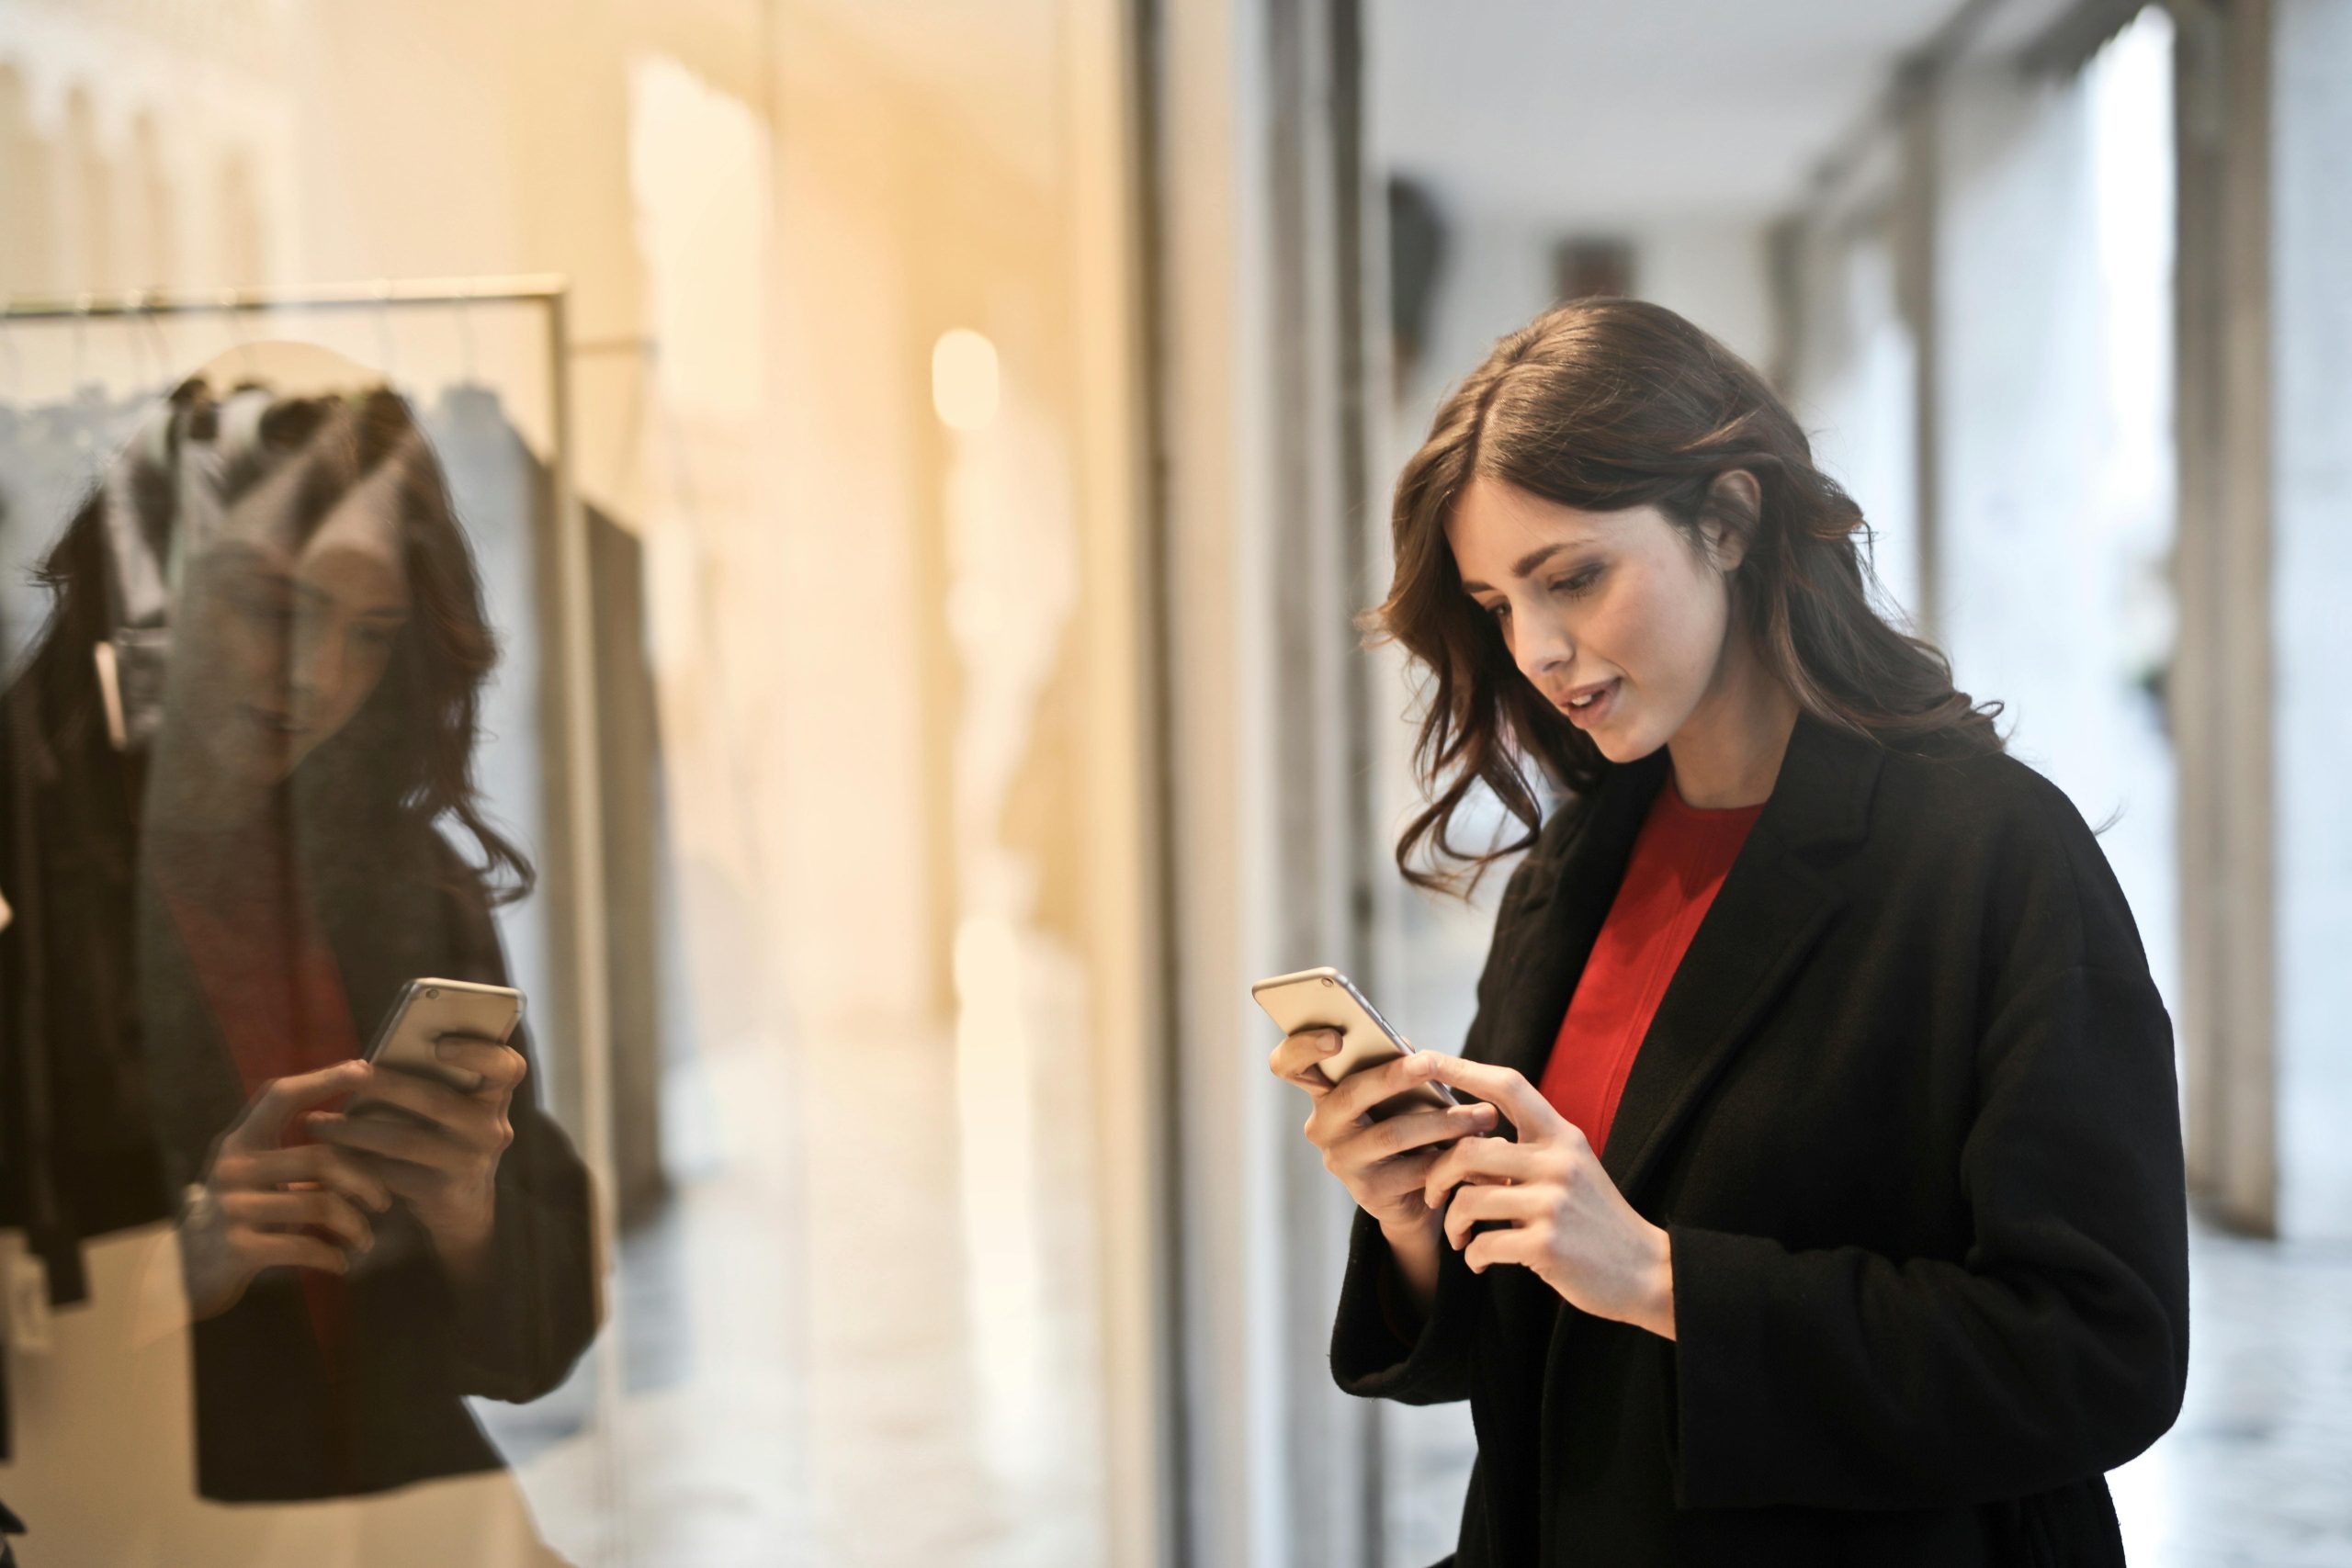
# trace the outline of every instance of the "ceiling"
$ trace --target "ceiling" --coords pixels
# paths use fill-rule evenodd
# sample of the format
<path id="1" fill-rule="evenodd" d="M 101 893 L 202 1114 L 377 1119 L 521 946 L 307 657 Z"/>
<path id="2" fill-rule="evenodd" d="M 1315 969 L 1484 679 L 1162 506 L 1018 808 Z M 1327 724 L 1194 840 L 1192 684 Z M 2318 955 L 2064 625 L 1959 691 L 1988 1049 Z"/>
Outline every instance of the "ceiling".
<path id="1" fill-rule="evenodd" d="M 1766 217 L 1792 205 L 1824 156 L 1854 130 L 1886 89 L 1897 62 L 1961 8 L 1961 0 L 1373 0 L 1372 95 L 1375 138 L 1390 166 L 1421 177 L 1443 204 L 1556 226 Z"/>

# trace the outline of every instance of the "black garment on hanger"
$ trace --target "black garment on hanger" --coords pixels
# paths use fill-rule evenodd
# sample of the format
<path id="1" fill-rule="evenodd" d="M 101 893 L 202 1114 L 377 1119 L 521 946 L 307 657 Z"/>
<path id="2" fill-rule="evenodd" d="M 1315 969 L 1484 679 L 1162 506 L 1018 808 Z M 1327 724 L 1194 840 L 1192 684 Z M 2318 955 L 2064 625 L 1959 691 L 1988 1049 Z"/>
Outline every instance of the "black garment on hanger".
<path id="1" fill-rule="evenodd" d="M 141 855 L 147 759 L 110 738 L 88 649 L 109 633 L 103 595 L 83 592 L 49 626 L 44 655 L 0 693 L 0 879 L 18 914 L 0 940 L 0 1224 L 28 1230 L 61 1304 L 86 1294 L 81 1247 L 89 1238 L 168 1215 L 245 1103 L 245 1089 Z M 495 1236 L 483 1288 L 460 1294 L 445 1277 L 421 1228 L 401 1210 L 376 1220 L 377 1245 L 346 1279 L 351 1326 L 346 1354 L 323 1359 L 295 1275 L 267 1270 L 235 1305 L 191 1329 L 198 1492 L 219 1501 L 298 1500 L 361 1494 L 502 1465 L 465 1399 L 531 1400 L 558 1385 L 594 1337 L 599 1315 L 589 1178 L 562 1132 L 542 1109 L 543 1079 L 535 1067 L 509 1107 L 514 1136 L 497 1170 Z M 507 971 L 481 881 L 437 830 L 402 806 L 384 820 L 329 822 L 299 844 L 318 918 L 362 1039 L 406 980 L 424 975 L 503 983 Z M 107 570 L 97 499 L 79 513 L 52 558 L 58 571 L 86 584 Z M 351 798 L 329 784 L 314 799 Z"/>

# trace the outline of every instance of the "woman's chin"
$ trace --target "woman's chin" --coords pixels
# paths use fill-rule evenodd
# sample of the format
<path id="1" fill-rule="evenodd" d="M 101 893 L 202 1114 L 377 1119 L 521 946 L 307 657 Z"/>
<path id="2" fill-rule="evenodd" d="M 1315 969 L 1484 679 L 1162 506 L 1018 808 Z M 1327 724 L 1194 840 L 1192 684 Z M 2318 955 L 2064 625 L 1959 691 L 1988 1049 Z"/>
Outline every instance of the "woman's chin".
<path id="1" fill-rule="evenodd" d="M 225 784 L 246 790 L 271 790 L 286 782 L 299 759 L 293 748 L 278 738 L 249 739 L 240 745 L 214 747 L 210 759 Z"/>

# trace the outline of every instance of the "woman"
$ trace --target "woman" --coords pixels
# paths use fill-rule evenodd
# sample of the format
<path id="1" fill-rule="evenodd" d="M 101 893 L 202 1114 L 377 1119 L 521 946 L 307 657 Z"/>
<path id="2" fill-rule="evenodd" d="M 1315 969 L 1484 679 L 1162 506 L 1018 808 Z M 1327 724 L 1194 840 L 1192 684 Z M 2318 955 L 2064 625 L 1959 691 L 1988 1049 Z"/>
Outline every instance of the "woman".
<path id="1" fill-rule="evenodd" d="M 491 907 L 529 887 L 530 866 L 486 821 L 470 776 L 479 699 L 496 654 L 471 558 L 435 459 L 404 401 L 385 389 L 283 400 L 251 389 L 217 400 L 200 379 L 186 386 L 69 528 L 50 562 L 57 610 L 6 703 L 6 841 L 0 874 L 19 918 L 0 940 L 14 1120 L 1 1223 L 27 1223 L 63 1301 L 80 1293 L 81 1242 L 153 1218 L 170 1217 L 194 1363 L 197 1486 L 207 1498 L 240 1502 L 341 1497 L 500 1467 L 464 1398 L 531 1399 L 556 1386 L 593 1336 L 597 1315 L 587 1177 L 562 1134 L 537 1108 L 525 1042 L 442 1041 L 442 1056 L 481 1078 L 470 1094 L 357 1060 L 375 1024 L 411 977 L 505 980 Z M 38 1495 L 11 1496 L 40 1530 Z"/>
<path id="2" fill-rule="evenodd" d="M 2122 1550 L 2102 1475 L 2153 1443 L 2177 1413 L 2187 1359 L 2186 1217 L 2170 1031 L 2128 907 L 2091 833 L 2063 793 L 2011 757 L 1933 647 L 1889 627 L 1871 608 L 1857 507 L 1814 464 L 1800 427 L 1751 368 L 1670 310 L 1627 299 L 1564 305 L 1508 337 L 1446 400 L 1396 488 L 1393 589 L 1375 618 L 1432 676 L 1419 751 L 1434 798 L 1397 849 L 1408 878 L 1442 884 L 1421 851 L 1478 868 L 1517 850 L 1462 1056 L 1420 1052 L 1330 1086 L 1317 1068 L 1329 1033 L 1286 1039 L 1271 1066 L 1313 1098 L 1306 1134 L 1359 1203 L 1331 1352 L 1348 1392 L 1418 1404 L 1469 1399 L 1478 1438 L 1457 1564 L 1975 1564 L 2120 1562 Z M 1482 785 L 1527 831 L 1484 853 L 1457 850 L 1451 829 Z M 1467 1103 L 1373 1122 L 1368 1108 L 1422 1079 L 1451 1085 Z M 1531 763 L 1563 796 L 1547 820 L 1523 770 Z"/>

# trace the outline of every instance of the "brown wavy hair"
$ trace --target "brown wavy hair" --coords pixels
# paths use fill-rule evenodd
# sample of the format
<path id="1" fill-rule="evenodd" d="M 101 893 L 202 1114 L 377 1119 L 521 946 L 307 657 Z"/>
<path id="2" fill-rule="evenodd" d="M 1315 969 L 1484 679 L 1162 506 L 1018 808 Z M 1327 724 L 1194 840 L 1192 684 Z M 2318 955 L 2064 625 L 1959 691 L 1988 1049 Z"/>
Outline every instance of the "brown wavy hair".
<path id="1" fill-rule="evenodd" d="M 1561 304 L 1504 338 L 1438 408 L 1426 441 L 1403 468 L 1393 503 L 1394 576 L 1386 600 L 1363 618 L 1375 639 L 1397 641 L 1429 675 L 1414 760 L 1429 804 L 1406 826 L 1395 852 L 1401 873 L 1416 886 L 1466 893 L 1488 866 L 1532 844 L 1544 816 L 1530 762 L 1555 790 L 1589 794 L 1611 764 L 1518 670 L 1496 625 L 1463 590 L 1445 530 L 1453 502 L 1474 478 L 1489 477 L 1555 503 L 1599 513 L 1654 505 L 1702 551 L 1701 525 L 1711 517 L 1748 540 L 1730 583 L 1734 635 L 1748 635 L 1764 667 L 1816 718 L 1900 750 L 1945 758 L 2002 750 L 1993 721 L 2003 706 L 1954 690 L 1949 660 L 1930 642 L 1891 625 L 1874 602 L 1867 524 L 1853 499 L 1815 464 L 1805 433 L 1756 369 L 1678 313 L 1644 300 L 1602 297 Z M 1457 816 L 1483 784 L 1523 830 L 1479 850 L 1456 844 Z M 1755 477 L 1761 502 L 1752 508 L 1713 481 L 1735 468 Z"/>
<path id="2" fill-rule="evenodd" d="M 477 567 L 441 467 L 409 402 L 379 385 L 344 397 L 291 397 L 276 400 L 259 418 L 257 441 L 224 468 L 216 485 L 221 502 L 232 503 L 285 468 L 296 470 L 291 522 L 305 538 L 343 499 L 379 471 L 390 478 L 413 608 L 382 680 L 349 721 L 302 762 L 288 784 L 314 804 L 301 822 L 324 845 L 319 853 L 378 873 L 408 856 L 438 822 L 458 828 L 476 848 L 452 889 L 499 905 L 526 897 L 537 874 L 526 852 L 492 824 L 473 774 L 483 693 L 499 654 Z M 122 770 L 108 743 L 88 649 L 110 633 L 105 603 L 105 491 L 98 488 L 80 506 L 39 575 L 53 595 L 53 611 L 10 691 L 37 694 L 48 749 L 101 772 Z M 129 865 L 130 848 L 94 821 L 85 838 L 112 863 Z M 182 384 L 171 400 L 206 418 L 212 391 L 199 378 Z M 92 778 L 78 795 L 114 799 L 124 792 Z"/>

